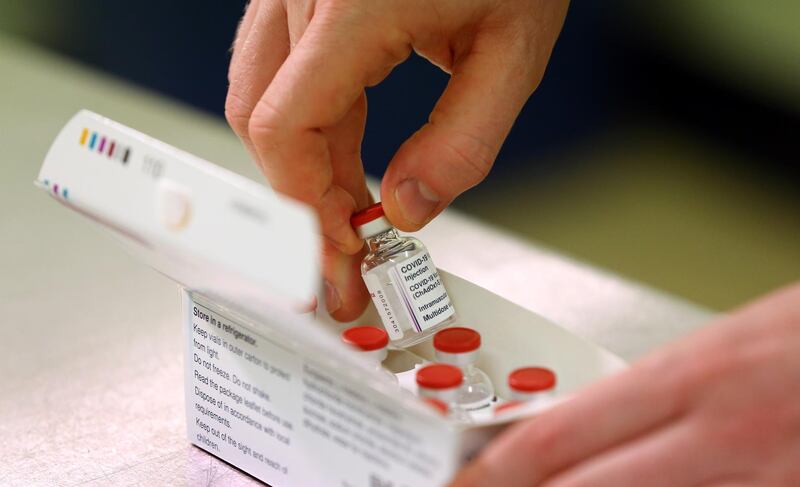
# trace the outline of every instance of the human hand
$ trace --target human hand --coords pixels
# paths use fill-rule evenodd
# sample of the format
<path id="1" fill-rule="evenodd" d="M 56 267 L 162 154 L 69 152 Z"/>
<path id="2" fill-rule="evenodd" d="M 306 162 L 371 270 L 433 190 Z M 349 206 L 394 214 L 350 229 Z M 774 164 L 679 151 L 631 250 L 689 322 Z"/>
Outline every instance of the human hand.
<path id="1" fill-rule="evenodd" d="M 540 80 L 568 6 L 566 0 L 296 0 L 253 0 L 248 7 L 236 37 L 229 73 L 230 86 L 226 103 L 226 117 L 275 190 L 312 205 L 318 212 L 325 240 L 323 262 L 327 291 L 327 307 L 336 319 L 351 320 L 362 312 L 368 298 L 358 270 L 364 245 L 349 224 L 351 214 L 371 203 L 359 154 L 366 114 L 365 88 L 378 83 L 413 50 L 452 75 L 447 87 L 425 125 L 400 147 L 383 177 L 380 197 L 389 220 L 401 230 L 412 231 L 421 228 L 461 193 L 485 178 L 516 116 Z"/>
<path id="2" fill-rule="evenodd" d="M 717 323 L 649 356 L 622 373 L 588 388 L 571 400 L 507 430 L 484 450 L 479 458 L 460 473 L 450 487 L 501 485 L 505 487 L 544 485 L 549 487 L 606 486 L 800 486 L 800 289 L 797 284 L 719 319 Z"/>

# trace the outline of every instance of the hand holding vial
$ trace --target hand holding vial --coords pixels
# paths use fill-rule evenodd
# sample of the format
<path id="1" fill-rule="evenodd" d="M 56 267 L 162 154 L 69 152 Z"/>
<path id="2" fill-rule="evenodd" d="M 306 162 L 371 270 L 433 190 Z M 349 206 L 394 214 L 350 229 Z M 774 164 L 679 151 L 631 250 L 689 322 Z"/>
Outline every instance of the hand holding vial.
<path id="1" fill-rule="evenodd" d="M 351 217 L 351 222 L 361 238 L 366 240 L 368 251 L 361 265 L 361 274 L 375 306 L 394 346 L 402 348 L 408 347 L 427 339 L 438 330 L 451 324 L 455 318 L 455 311 L 431 257 L 424 245 L 414 237 L 400 236 L 384 215 L 382 204 L 377 203 Z"/>
<path id="2" fill-rule="evenodd" d="M 366 88 L 378 84 L 414 51 L 452 76 L 448 86 L 420 129 L 400 146 L 382 178 L 381 195 L 389 219 L 402 231 L 417 231 L 447 207 L 459 194 L 479 183 L 488 173 L 518 113 L 540 81 L 566 14 L 567 2 L 526 0 L 513 2 L 446 0 L 271 1 L 250 1 L 236 35 L 229 71 L 229 88 L 225 109 L 227 120 L 274 189 L 316 208 L 325 240 L 323 258 L 327 310 L 341 322 L 356 319 L 369 301 L 359 273 L 363 244 L 349 224 L 351 214 L 371 204 L 361 160 L 361 147 L 367 115 Z"/>

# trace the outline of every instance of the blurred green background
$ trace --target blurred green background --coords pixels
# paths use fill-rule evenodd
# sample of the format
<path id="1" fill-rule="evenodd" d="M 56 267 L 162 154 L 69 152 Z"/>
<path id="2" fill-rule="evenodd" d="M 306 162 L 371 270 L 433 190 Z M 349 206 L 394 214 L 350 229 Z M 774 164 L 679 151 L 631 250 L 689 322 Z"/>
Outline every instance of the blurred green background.
<path id="1" fill-rule="evenodd" d="M 797 142 L 800 126 L 800 3 L 786 0 L 773 2 L 662 0 L 650 2 L 574 2 L 545 79 L 524 109 L 488 180 L 458 199 L 455 206 L 490 223 L 590 263 L 716 309 L 728 308 L 800 277 L 800 153 Z M 198 108 L 222 119 L 228 49 L 244 2 L 107 2 L 99 0 L 6 0 L 0 4 L 0 31 Z M 365 166 L 378 178 L 396 147 L 422 122 L 446 82 L 447 77 L 416 56 L 398 68 L 382 85 L 369 91 L 370 111 L 364 147 Z M 13 79 L 13 71 L 1 75 Z"/>
<path id="2" fill-rule="evenodd" d="M 562 251 L 715 309 L 726 309 L 800 278 L 800 42 L 800 2 L 788 0 L 770 2 L 690 0 L 608 3 L 607 8 L 620 7 L 633 41 L 642 44 L 651 72 L 629 74 L 664 91 L 661 95 L 669 107 L 649 112 L 649 102 L 621 117 L 604 130 L 557 156 L 556 161 L 578 159 L 588 163 L 533 187 L 523 174 L 496 180 L 467 194 L 461 201 L 461 207 Z"/>

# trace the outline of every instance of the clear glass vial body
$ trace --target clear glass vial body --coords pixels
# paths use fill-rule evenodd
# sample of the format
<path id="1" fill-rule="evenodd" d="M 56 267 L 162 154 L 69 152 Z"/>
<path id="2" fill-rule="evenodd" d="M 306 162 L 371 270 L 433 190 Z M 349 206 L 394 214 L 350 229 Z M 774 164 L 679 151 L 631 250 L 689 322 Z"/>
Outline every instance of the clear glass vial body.
<path id="1" fill-rule="evenodd" d="M 441 402 L 447 406 L 446 416 L 458 422 L 464 423 L 468 423 L 472 422 L 472 418 L 467 411 L 459 407 L 457 403 L 458 390 L 456 388 L 441 390 L 418 387 L 418 397 L 430 399 Z"/>
<path id="2" fill-rule="evenodd" d="M 466 411 L 473 411 L 490 406 L 495 397 L 494 387 L 487 374 L 473 364 L 478 358 L 478 350 L 464 353 L 449 353 L 436 350 L 436 356 L 438 361 L 459 367 L 463 375 L 463 381 L 456 395 L 455 402 L 457 407 Z"/>
<path id="3" fill-rule="evenodd" d="M 439 330 L 451 324 L 455 319 L 455 312 L 442 282 L 426 248 L 420 241 L 412 237 L 400 236 L 394 227 L 366 238 L 368 253 L 361 263 L 361 273 L 392 343 L 396 347 L 405 348 L 426 340 Z"/>
<path id="4" fill-rule="evenodd" d="M 464 375 L 464 382 L 459 390 L 457 401 L 460 408 L 470 411 L 484 408 L 490 406 L 495 397 L 493 385 L 487 374 L 475 366 L 471 364 L 461 368 Z"/>
<path id="5" fill-rule="evenodd" d="M 534 404 L 551 400 L 555 396 L 553 388 L 549 390 L 547 390 L 532 392 L 511 390 L 510 396 L 512 400 Z"/>

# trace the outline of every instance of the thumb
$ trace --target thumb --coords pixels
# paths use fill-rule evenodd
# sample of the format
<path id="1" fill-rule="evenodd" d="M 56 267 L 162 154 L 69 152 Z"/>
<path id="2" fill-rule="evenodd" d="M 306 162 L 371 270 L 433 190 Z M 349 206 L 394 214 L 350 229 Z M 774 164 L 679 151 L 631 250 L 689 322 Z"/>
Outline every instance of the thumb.
<path id="1" fill-rule="evenodd" d="M 381 189 L 383 206 L 390 221 L 401 230 L 412 231 L 421 228 L 446 207 L 461 193 L 479 183 L 488 175 L 501 146 L 524 103 L 540 81 L 552 44 L 545 50 L 546 56 L 531 55 L 529 46 L 510 47 L 495 39 L 484 43 L 478 37 L 463 60 L 454 65 L 451 79 L 425 125 L 403 144 L 393 158 L 384 176 Z"/>

